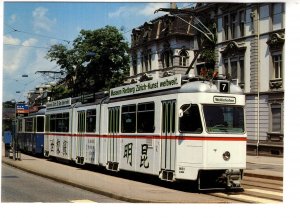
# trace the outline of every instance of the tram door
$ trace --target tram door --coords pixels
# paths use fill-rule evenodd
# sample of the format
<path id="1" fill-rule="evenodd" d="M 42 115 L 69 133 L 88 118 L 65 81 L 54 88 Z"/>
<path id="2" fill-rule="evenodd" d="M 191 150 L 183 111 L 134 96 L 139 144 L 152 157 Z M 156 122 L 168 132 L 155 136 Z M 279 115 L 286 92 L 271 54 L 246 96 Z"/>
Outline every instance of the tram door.
<path id="1" fill-rule="evenodd" d="M 85 111 L 80 111 L 78 112 L 77 127 L 77 136 L 76 153 L 76 159 L 77 163 L 82 164 L 83 164 L 84 160 L 84 151 L 85 137 L 84 137 L 86 126 L 86 115 Z"/>
<path id="2" fill-rule="evenodd" d="M 109 121 L 108 126 L 108 135 L 109 135 L 107 143 L 107 165 L 108 169 L 112 170 L 116 170 L 118 169 L 117 156 L 118 152 L 117 139 L 117 135 L 119 132 L 119 123 L 120 111 L 120 107 L 113 107 L 108 109 L 109 114 L 108 121 Z"/>
<path id="3" fill-rule="evenodd" d="M 174 137 L 172 136 L 175 136 L 175 121 L 176 101 L 174 100 L 171 100 L 167 101 L 163 101 L 162 104 L 162 126 L 161 157 L 161 161 L 162 179 L 167 180 L 173 180 L 173 175 L 175 171 L 175 167 L 176 147 L 176 141 Z"/>

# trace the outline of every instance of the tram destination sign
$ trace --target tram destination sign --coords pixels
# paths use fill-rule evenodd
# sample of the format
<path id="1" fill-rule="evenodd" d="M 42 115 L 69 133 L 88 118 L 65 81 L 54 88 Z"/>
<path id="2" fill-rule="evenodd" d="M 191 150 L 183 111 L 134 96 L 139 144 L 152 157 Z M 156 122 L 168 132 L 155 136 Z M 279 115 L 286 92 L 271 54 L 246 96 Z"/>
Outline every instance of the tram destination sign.
<path id="1" fill-rule="evenodd" d="M 163 90 L 180 87 L 181 85 L 181 75 L 175 75 L 167 77 L 166 77 L 155 80 L 152 80 L 138 83 L 110 89 L 110 98 L 114 98 L 121 97 L 138 94 Z"/>
<path id="2" fill-rule="evenodd" d="M 64 98 L 66 99 L 62 99 L 46 103 L 46 107 L 49 108 L 53 108 L 67 106 L 71 105 L 71 98 Z"/>
<path id="3" fill-rule="evenodd" d="M 231 97 L 225 96 L 227 97 L 223 96 L 214 96 L 213 99 L 214 103 L 225 104 L 236 104 L 236 99 L 235 97 Z"/>

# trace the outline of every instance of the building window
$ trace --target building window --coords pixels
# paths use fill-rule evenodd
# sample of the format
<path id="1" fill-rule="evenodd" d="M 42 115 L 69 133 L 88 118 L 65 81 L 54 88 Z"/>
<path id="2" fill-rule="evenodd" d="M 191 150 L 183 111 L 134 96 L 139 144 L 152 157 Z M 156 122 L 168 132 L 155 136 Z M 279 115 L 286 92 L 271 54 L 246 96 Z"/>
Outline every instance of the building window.
<path id="1" fill-rule="evenodd" d="M 231 79 L 235 81 L 237 81 L 238 84 L 244 84 L 244 56 L 237 56 L 233 57 L 225 57 L 223 60 L 224 66 L 223 64 L 226 77 Z"/>
<path id="2" fill-rule="evenodd" d="M 173 66 L 173 57 L 171 49 L 169 49 L 165 50 L 162 54 L 162 57 L 161 57 L 163 68 L 167 68 Z"/>
<path id="3" fill-rule="evenodd" d="M 282 72 L 283 74 L 282 69 L 283 71 L 282 64 L 282 55 L 280 54 L 274 54 L 273 56 L 272 54 L 273 66 L 273 78 L 271 79 L 282 79 Z"/>
<path id="4" fill-rule="evenodd" d="M 151 60 L 152 56 L 151 54 L 151 50 L 148 50 L 144 52 L 143 51 L 141 59 L 142 67 L 142 72 L 146 72 L 151 70 Z"/>
<path id="5" fill-rule="evenodd" d="M 271 104 L 271 130 L 272 132 L 281 133 L 282 131 L 282 121 L 281 117 L 282 117 L 281 105 L 279 104 Z"/>
<path id="6" fill-rule="evenodd" d="M 230 70 L 230 77 L 233 79 L 238 79 L 238 71 L 237 73 L 238 69 L 238 65 L 237 58 L 234 58 L 230 59 L 230 63 L 229 61 L 231 69 Z"/>
<path id="7" fill-rule="evenodd" d="M 187 51 L 183 50 L 179 53 L 179 65 L 182 66 L 187 66 L 188 62 L 188 56 Z"/>
<path id="8" fill-rule="evenodd" d="M 227 14 L 225 17 L 224 15 L 224 30 L 225 40 L 228 40 L 229 38 L 229 18 Z"/>
<path id="9" fill-rule="evenodd" d="M 136 54 L 132 56 L 132 63 L 133 75 L 136 75 L 137 73 L 137 55 Z"/>
<path id="10" fill-rule="evenodd" d="M 244 28 L 245 30 L 245 10 L 242 10 L 237 13 L 233 13 L 225 15 L 223 18 L 223 26 L 224 36 L 224 40 L 229 40 L 234 39 L 239 37 L 243 37 L 245 33 Z"/>
<path id="11" fill-rule="evenodd" d="M 147 66 L 148 64 L 148 69 L 146 70 L 151 71 L 152 67 L 151 64 L 152 56 L 150 48 L 149 51 L 148 49 L 146 56 L 147 54 L 147 59 L 148 63 Z"/>
<path id="12" fill-rule="evenodd" d="M 238 82 L 244 84 L 245 82 L 245 76 L 244 61 L 244 57 L 240 57 L 239 60 L 239 72 L 240 70 L 239 75 L 239 79 L 241 80 Z"/>
<path id="13" fill-rule="evenodd" d="M 237 38 L 237 33 L 236 35 L 237 27 L 237 14 L 233 13 L 235 14 L 231 14 L 231 32 L 230 30 L 231 34 L 231 39 L 233 39 Z"/>
<path id="14" fill-rule="evenodd" d="M 243 37 L 245 34 L 245 11 L 241 11 L 240 10 L 239 15 L 240 21 L 239 19 L 240 24 L 239 22 L 240 37 Z"/>
<path id="15" fill-rule="evenodd" d="M 284 7 L 282 3 L 276 3 L 272 4 L 272 17 L 273 31 L 275 30 L 282 29 L 283 25 L 283 7 Z"/>
<path id="16" fill-rule="evenodd" d="M 146 51 L 144 54 L 143 52 L 143 63 L 142 63 L 144 67 L 143 70 L 143 72 L 147 72 L 148 70 L 148 56 Z"/>

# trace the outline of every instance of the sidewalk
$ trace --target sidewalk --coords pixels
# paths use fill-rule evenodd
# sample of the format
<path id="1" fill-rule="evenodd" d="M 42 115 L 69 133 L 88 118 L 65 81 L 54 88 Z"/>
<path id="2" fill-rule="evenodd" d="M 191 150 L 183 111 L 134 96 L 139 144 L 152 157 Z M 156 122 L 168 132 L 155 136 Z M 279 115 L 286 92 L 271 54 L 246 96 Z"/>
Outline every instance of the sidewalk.
<path id="1" fill-rule="evenodd" d="M 250 176 L 254 177 L 267 178 L 277 180 L 283 180 L 283 158 L 279 157 L 258 156 L 253 156 L 247 155 L 247 168 L 245 171 L 245 176 Z M 251 164 L 254 167 L 250 167 Z"/>
<path id="2" fill-rule="evenodd" d="M 2 156 L 2 163 L 21 169 L 28 172 L 74 186 L 110 197 L 129 202 L 142 202 L 147 203 L 149 202 L 158 203 L 226 203 L 227 199 L 218 199 L 215 197 L 173 189 L 132 180 L 88 170 L 79 167 L 53 162 L 43 158 L 38 158 L 28 155 L 22 154 L 22 159 L 15 161 L 13 159 Z M 282 172 L 278 172 L 270 170 L 246 170 L 245 176 L 257 174 L 258 177 L 269 176 L 278 179 L 282 179 Z M 281 164 L 283 160 L 264 157 L 249 156 L 246 160 L 255 163 Z"/>
<path id="3" fill-rule="evenodd" d="M 283 165 L 283 158 L 279 157 L 260 156 L 253 156 L 247 155 L 247 163 L 253 163 L 262 164 L 279 165 Z"/>

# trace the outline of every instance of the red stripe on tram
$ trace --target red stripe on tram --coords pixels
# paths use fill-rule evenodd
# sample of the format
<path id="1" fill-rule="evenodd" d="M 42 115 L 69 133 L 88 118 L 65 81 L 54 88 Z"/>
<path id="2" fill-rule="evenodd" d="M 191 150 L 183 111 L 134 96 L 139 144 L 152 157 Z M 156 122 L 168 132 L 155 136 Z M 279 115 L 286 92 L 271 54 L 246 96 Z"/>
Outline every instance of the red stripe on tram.
<path id="1" fill-rule="evenodd" d="M 57 133 L 45 133 L 45 135 L 52 136 L 61 136 L 80 137 L 86 137 L 105 138 L 119 138 L 130 139 L 128 138 L 137 139 L 161 139 L 180 140 L 186 140 L 205 141 L 247 141 L 247 137 L 212 137 L 202 136 L 204 137 L 196 136 L 178 136 L 150 135 L 109 135 L 89 134 L 73 134 L 61 133 L 63 134 Z"/>

